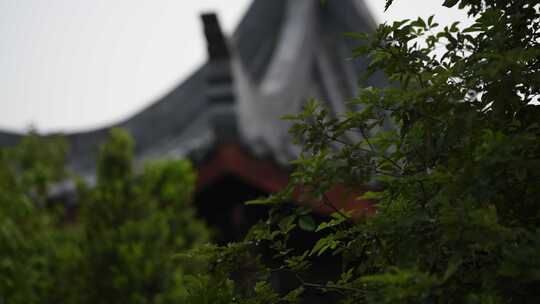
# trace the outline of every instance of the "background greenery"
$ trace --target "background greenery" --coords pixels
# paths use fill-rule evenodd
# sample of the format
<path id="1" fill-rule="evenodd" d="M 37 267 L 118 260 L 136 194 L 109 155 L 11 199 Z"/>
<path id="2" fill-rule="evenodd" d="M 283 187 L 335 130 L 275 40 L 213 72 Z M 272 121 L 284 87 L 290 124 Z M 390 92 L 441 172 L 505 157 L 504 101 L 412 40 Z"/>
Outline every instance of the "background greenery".
<path id="1" fill-rule="evenodd" d="M 209 232 L 202 222 L 194 218 L 194 210 L 190 203 L 196 176 L 189 162 L 178 160 L 164 160 L 147 163 L 140 174 L 134 174 L 132 167 L 133 142 L 127 133 L 116 129 L 111 131 L 109 141 L 101 147 L 98 164 L 96 185 L 90 187 L 79 181 L 76 192 L 78 208 L 75 219 L 67 218 L 60 202 L 47 201 L 48 191 L 52 185 L 66 180 L 65 161 L 67 147 L 61 138 L 47 138 L 31 135 L 14 148 L 0 150 L 0 303 L 178 303 L 186 292 L 183 282 L 186 273 L 198 271 L 193 263 L 183 265 L 173 259 L 175 253 L 209 241 Z"/>

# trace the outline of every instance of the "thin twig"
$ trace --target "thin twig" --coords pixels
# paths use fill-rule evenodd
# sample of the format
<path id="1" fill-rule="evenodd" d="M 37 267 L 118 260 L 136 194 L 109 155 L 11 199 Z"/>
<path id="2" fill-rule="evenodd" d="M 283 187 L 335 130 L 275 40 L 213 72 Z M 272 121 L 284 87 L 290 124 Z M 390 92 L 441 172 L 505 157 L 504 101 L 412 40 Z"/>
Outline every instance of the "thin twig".
<path id="1" fill-rule="evenodd" d="M 402 169 L 396 162 L 390 158 L 386 157 L 383 153 L 377 153 L 376 149 L 375 148 L 371 143 L 369 140 L 369 139 L 365 132 L 362 128 L 359 128 L 361 134 L 372 151 L 372 153 L 376 156 L 378 156 L 392 163 L 401 173 Z"/>
<path id="2" fill-rule="evenodd" d="M 341 215 L 342 217 L 346 219 L 350 219 L 350 217 L 348 216 L 340 210 L 334 205 L 333 204 L 329 199 L 326 194 L 324 194 L 322 195 L 324 204 L 332 209 L 337 213 Z"/>

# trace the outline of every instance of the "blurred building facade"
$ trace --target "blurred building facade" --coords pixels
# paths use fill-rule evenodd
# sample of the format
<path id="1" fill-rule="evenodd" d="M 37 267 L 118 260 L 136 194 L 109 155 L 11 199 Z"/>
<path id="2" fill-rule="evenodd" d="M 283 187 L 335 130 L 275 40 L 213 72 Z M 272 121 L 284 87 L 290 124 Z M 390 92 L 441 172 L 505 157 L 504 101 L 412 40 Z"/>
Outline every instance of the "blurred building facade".
<path id="1" fill-rule="evenodd" d="M 221 30 L 217 16 L 210 13 L 202 16 L 208 48 L 208 61 L 190 77 L 165 96 L 131 118 L 117 124 L 93 131 L 65 135 L 70 145 L 69 168 L 84 177 L 91 183 L 94 178 L 96 159 L 99 145 L 107 138 L 109 128 L 120 127 L 130 132 L 136 143 L 136 163 L 158 158 L 189 158 L 197 168 L 199 177 L 195 199 L 200 213 L 209 223 L 227 230 L 225 239 L 233 239 L 263 214 L 262 209 L 242 207 L 244 201 L 279 190 L 287 183 L 288 162 L 297 156 L 300 149 L 292 144 L 288 129 L 290 125 L 279 118 L 284 115 L 299 112 L 305 102 L 312 97 L 321 100 L 334 114 L 346 111 L 346 101 L 355 95 L 359 75 L 365 71 L 367 63 L 362 59 L 352 59 L 352 50 L 359 42 L 344 36 L 345 32 L 373 32 L 376 24 L 363 0 L 346 0 L 322 2 L 318 0 L 254 0 L 232 37 L 226 37 Z M 0 145 L 11 145 L 17 142 L 21 135 L 0 132 Z M 375 75 L 365 85 L 380 86 L 386 83 L 382 77 Z M 329 211 L 324 206 L 314 205 L 317 210 L 324 213 Z"/>

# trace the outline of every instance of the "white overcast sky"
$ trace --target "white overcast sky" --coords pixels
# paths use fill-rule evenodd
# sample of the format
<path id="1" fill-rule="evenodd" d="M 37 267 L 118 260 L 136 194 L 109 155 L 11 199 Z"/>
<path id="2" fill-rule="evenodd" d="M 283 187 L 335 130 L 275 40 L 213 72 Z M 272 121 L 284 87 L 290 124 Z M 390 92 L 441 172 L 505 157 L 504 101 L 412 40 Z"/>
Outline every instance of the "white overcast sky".
<path id="1" fill-rule="evenodd" d="M 184 79 L 204 61 L 206 56 L 205 47 L 199 16 L 202 11 L 216 11 L 226 32 L 231 33 L 250 4 L 251 0 L 0 0 L 0 130 L 25 131 L 34 125 L 40 132 L 63 131 L 69 132 L 92 129 L 125 119 L 150 104 Z M 440 7 L 443 0 L 396 0 L 396 5 L 383 14 L 384 0 L 366 0 L 378 22 L 435 14 L 441 24 L 448 24 L 456 20 L 467 21 L 464 13 Z"/>

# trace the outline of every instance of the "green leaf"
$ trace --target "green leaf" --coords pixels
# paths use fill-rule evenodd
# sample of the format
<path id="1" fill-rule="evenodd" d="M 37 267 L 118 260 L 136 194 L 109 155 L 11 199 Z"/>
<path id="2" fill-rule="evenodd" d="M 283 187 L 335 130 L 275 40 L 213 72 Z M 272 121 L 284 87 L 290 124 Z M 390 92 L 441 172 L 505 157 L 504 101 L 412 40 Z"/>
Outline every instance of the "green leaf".
<path id="1" fill-rule="evenodd" d="M 348 219 L 340 215 L 337 217 L 335 217 L 331 220 L 327 222 L 324 222 L 320 224 L 319 225 L 315 231 L 317 232 L 328 228 L 334 227 L 346 221 Z"/>
<path id="2" fill-rule="evenodd" d="M 271 205 L 276 203 L 277 202 L 273 202 L 267 198 L 259 198 L 261 199 L 256 199 L 247 201 L 246 200 L 245 205 Z"/>
<path id="3" fill-rule="evenodd" d="M 367 191 L 362 195 L 358 197 L 358 199 L 363 200 L 377 200 L 382 198 L 384 193 L 385 192 L 381 192 Z"/>
<path id="4" fill-rule="evenodd" d="M 448 279 L 454 275 L 461 265 L 462 261 L 461 259 L 457 258 L 450 260 L 449 264 L 448 262 L 448 267 L 443 277 L 443 281 L 447 281 Z"/>
<path id="5" fill-rule="evenodd" d="M 319 240 L 315 245 L 312 250 L 311 249 L 310 255 L 316 254 L 319 256 L 323 254 L 326 250 L 331 249 L 335 249 L 338 245 L 340 243 L 339 241 L 335 239 L 335 235 L 330 235 L 320 239 Z"/>
<path id="6" fill-rule="evenodd" d="M 393 1 L 394 0 L 386 0 L 384 11 L 387 11 L 390 6 L 392 5 Z"/>
<path id="7" fill-rule="evenodd" d="M 459 1 L 460 0 L 445 0 L 445 3 L 444 1 L 443 6 L 450 8 L 456 5 Z"/>
<path id="8" fill-rule="evenodd" d="M 300 217 L 298 222 L 299 226 L 302 230 L 309 231 L 314 231 L 316 228 L 316 224 L 314 220 L 311 216 L 307 215 L 305 215 Z"/>
<path id="9" fill-rule="evenodd" d="M 303 302 L 301 297 L 305 291 L 303 287 L 299 287 L 295 289 L 289 292 L 289 293 L 282 299 L 288 303 L 301 303 Z"/>
<path id="10" fill-rule="evenodd" d="M 351 38 L 361 40 L 365 40 L 369 38 L 369 34 L 368 33 L 360 32 L 348 32 L 344 33 L 345 36 Z"/>

